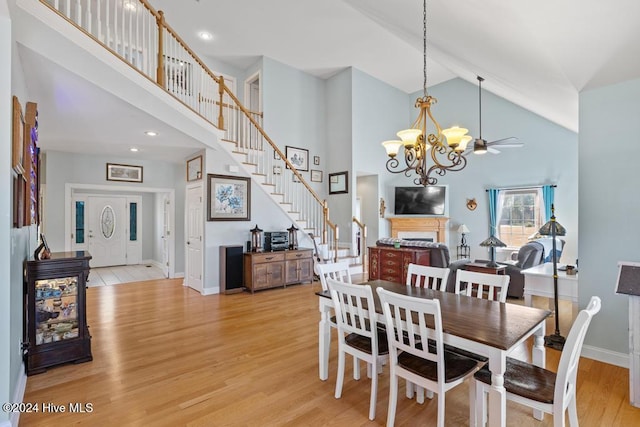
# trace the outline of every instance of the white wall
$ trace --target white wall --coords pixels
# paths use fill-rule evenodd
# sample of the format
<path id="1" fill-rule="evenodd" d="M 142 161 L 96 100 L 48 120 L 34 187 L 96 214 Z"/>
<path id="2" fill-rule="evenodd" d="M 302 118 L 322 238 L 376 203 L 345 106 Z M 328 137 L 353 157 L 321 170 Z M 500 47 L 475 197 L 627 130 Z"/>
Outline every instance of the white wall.
<path id="1" fill-rule="evenodd" d="M 580 238 L 579 289 L 580 307 L 585 306 L 592 295 L 600 296 L 602 303 L 601 312 L 594 318 L 584 344 L 628 355 L 628 297 L 614 294 L 618 261 L 640 261 L 640 252 L 638 248 L 640 200 L 638 196 L 638 171 L 637 160 L 640 156 L 640 145 L 637 138 L 640 133 L 640 79 L 583 92 L 580 95 L 580 133 L 579 156 L 580 167 L 579 182 Z"/>

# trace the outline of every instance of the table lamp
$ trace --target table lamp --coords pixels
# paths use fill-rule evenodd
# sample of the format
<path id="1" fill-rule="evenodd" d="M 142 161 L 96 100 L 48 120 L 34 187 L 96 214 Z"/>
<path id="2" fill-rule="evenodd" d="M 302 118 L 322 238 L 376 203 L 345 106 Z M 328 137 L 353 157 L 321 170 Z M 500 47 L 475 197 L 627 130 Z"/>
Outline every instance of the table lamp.
<path id="1" fill-rule="evenodd" d="M 465 224 L 461 224 L 457 229 L 457 232 L 461 234 L 461 241 L 460 246 L 457 247 L 457 259 L 465 258 L 469 258 L 470 254 L 470 249 L 466 242 L 465 234 L 471 232 Z"/>
<path id="2" fill-rule="evenodd" d="M 499 239 L 492 235 L 484 241 L 480 243 L 480 246 L 485 247 L 490 247 L 490 262 L 486 265 L 489 267 L 497 267 L 498 265 L 495 260 L 495 247 L 506 247 L 506 244 L 499 240 Z"/>
<path id="3" fill-rule="evenodd" d="M 560 333 L 559 326 L 558 292 L 557 254 L 556 245 L 556 236 L 566 236 L 566 229 L 556 221 L 554 205 L 552 203 L 551 210 L 552 214 L 550 220 L 539 229 L 539 234 L 545 236 L 551 236 L 552 240 L 552 253 L 553 271 L 554 293 L 555 325 L 555 329 L 554 334 L 545 336 L 545 346 L 562 351 L 566 340 Z"/>
<path id="4" fill-rule="evenodd" d="M 462 224 L 458 227 L 457 232 L 461 234 L 461 246 L 466 246 L 466 243 L 465 234 L 471 232 L 465 224 Z"/>

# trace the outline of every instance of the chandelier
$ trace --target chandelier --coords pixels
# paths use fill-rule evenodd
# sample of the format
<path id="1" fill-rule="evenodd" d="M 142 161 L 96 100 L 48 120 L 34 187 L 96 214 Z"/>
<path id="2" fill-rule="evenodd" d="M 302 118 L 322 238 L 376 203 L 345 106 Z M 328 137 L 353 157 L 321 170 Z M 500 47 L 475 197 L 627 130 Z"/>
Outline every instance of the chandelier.
<path id="1" fill-rule="evenodd" d="M 389 157 L 386 164 L 387 170 L 392 173 L 404 173 L 408 178 L 413 170 L 418 176 L 413 180 L 416 185 L 433 185 L 437 183 L 437 176 L 443 176 L 448 171 L 460 171 L 467 165 L 467 158 L 463 155 L 472 136 L 466 135 L 469 129 L 461 128 L 456 126 L 442 130 L 440 126 L 431 113 L 431 106 L 437 103 L 437 99 L 427 94 L 427 31 L 426 0 L 423 0 L 423 96 L 416 100 L 415 106 L 420 111 L 418 117 L 410 129 L 403 130 L 397 133 L 400 140 L 386 141 L 382 143 Z M 401 166 L 398 156 L 401 147 L 403 148 L 405 165 Z M 428 133 L 427 123 L 429 118 L 435 128 L 433 133 Z"/>

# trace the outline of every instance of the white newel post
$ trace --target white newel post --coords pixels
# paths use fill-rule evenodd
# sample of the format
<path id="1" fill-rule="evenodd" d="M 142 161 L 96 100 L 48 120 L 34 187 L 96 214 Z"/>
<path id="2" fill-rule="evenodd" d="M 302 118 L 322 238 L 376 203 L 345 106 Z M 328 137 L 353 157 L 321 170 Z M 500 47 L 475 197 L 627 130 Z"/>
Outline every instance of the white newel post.
<path id="1" fill-rule="evenodd" d="M 640 407 L 640 263 L 634 262 L 618 262 L 619 270 L 617 282 L 616 293 L 621 294 L 625 294 L 629 296 L 629 370 L 630 400 L 631 406 Z"/>

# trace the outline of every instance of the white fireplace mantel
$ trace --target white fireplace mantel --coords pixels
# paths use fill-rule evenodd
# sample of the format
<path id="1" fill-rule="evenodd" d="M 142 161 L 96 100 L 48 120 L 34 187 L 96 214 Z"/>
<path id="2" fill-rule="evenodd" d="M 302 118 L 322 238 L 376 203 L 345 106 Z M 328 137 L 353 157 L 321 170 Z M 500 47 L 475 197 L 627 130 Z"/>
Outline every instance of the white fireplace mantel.
<path id="1" fill-rule="evenodd" d="M 449 219 L 448 217 L 397 217 L 389 217 L 385 218 L 391 223 L 391 237 L 397 238 L 399 232 L 408 233 L 415 232 L 419 233 L 426 232 L 431 232 L 436 233 L 437 239 L 434 241 L 447 244 L 446 225 Z"/>

